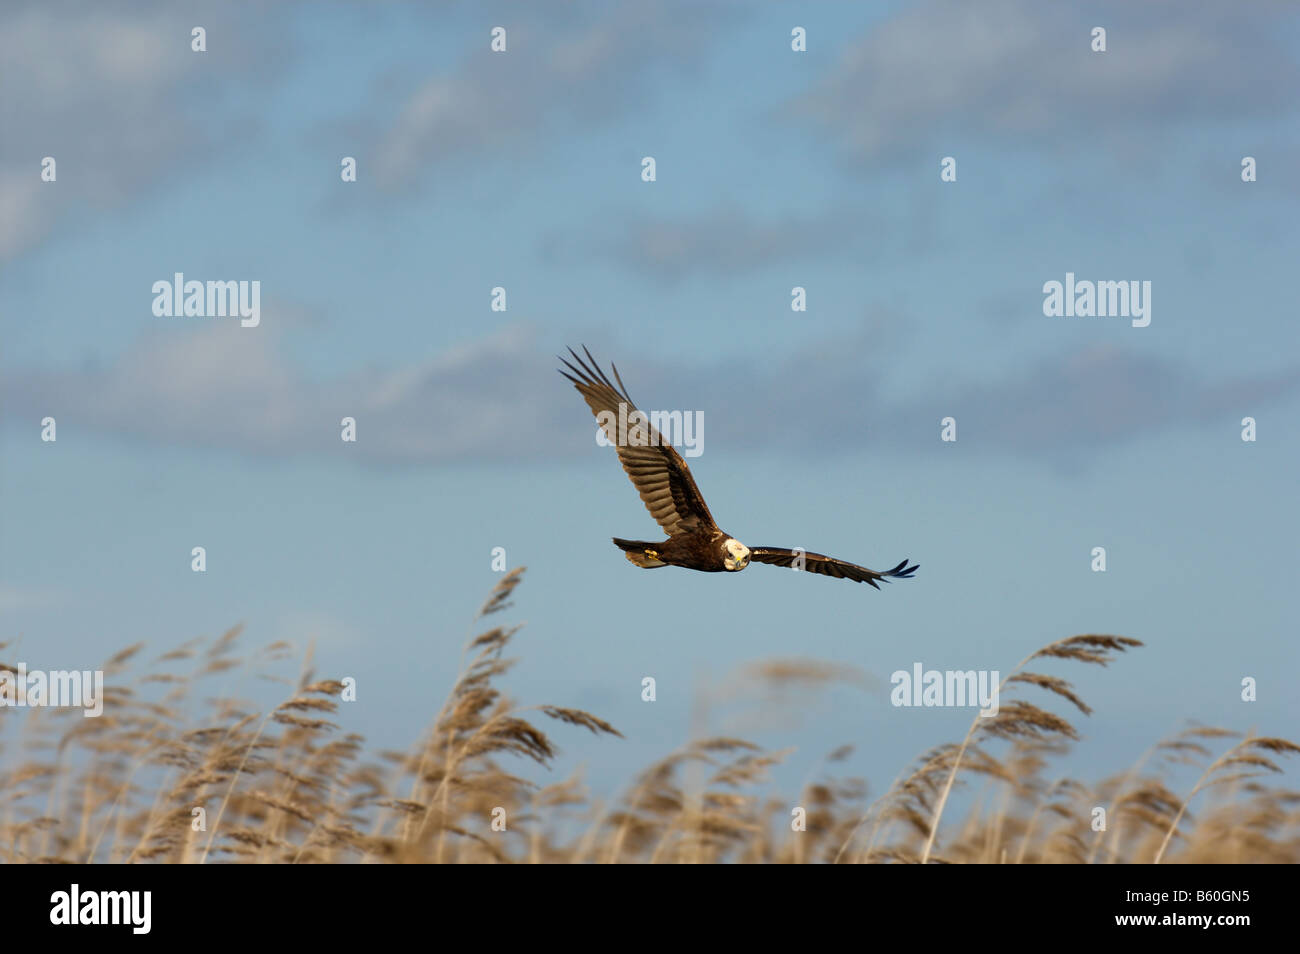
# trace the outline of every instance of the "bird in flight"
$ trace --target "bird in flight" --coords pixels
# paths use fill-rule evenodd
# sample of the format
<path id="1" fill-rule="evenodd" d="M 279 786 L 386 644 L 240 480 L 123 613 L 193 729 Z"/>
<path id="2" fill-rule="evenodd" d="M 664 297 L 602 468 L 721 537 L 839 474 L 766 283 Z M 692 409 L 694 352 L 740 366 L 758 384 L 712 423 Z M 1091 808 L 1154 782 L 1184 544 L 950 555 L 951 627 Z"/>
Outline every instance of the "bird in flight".
<path id="1" fill-rule="evenodd" d="M 741 571 L 752 561 L 787 567 L 796 566 L 812 573 L 867 583 L 878 590 L 878 581 L 910 578 L 919 567 L 905 560 L 887 571 L 877 571 L 820 554 L 778 547 L 747 547 L 717 526 L 683 458 L 633 405 L 615 365 L 611 365 L 617 386 L 604 373 L 584 345 L 585 362 L 570 347 L 569 352 L 577 366 L 562 357 L 558 358 L 569 370 L 556 369 L 575 385 L 618 452 L 618 457 L 646 507 L 669 538 L 659 543 L 612 538 L 630 562 L 645 569 L 672 565 L 706 572 Z"/>

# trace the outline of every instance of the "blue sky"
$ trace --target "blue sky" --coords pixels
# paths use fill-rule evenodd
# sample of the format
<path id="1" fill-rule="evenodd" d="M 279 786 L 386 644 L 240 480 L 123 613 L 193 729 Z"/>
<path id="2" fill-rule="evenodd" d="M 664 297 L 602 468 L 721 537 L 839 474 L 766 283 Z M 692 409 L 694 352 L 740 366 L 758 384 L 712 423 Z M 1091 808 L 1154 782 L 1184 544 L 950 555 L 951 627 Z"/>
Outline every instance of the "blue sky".
<path id="1" fill-rule="evenodd" d="M 914 754 L 963 734 L 970 712 L 891 708 L 889 673 L 912 666 L 1006 670 L 1039 645 L 1080 632 L 1118 632 L 1148 644 L 1104 671 L 1060 670 L 1096 709 L 1063 771 L 1086 778 L 1121 769 L 1186 720 L 1282 733 L 1297 725 L 1295 599 L 1300 341 L 1295 330 L 1297 13 L 1285 4 L 1258 3 L 1247 19 L 1225 5 L 1004 3 L 379 5 L 7 4 L 0 18 L 6 92 L 0 107 L 0 414 L 0 624 L 30 668 L 88 668 L 137 639 L 159 651 L 243 621 L 245 646 L 314 642 L 319 671 L 358 678 L 360 701 L 343 715 L 378 746 L 399 747 L 416 738 L 449 688 L 469 621 L 492 585 L 491 548 L 530 568 L 511 616 L 525 622 L 507 687 L 522 702 L 586 706 L 624 731 L 625 742 L 556 731 L 566 759 L 604 791 L 704 728 L 796 750 L 786 776 L 797 783 L 844 742 L 878 793 Z M 734 577 L 632 568 L 608 540 L 657 532 L 553 356 L 579 342 L 615 363 L 642 407 L 703 411 L 706 452 L 690 464 L 719 524 L 750 544 L 802 546 L 882 569 L 907 556 L 922 564 L 916 579 L 880 591 L 757 565 Z M 744 666 L 771 657 L 811 657 L 868 674 L 821 696 L 705 704 Z M 189 278 L 261 281 L 262 323 L 153 316 L 151 284 L 180 270 Z M 1152 282 L 1152 323 L 1044 317 L 1042 285 L 1066 276 Z M 357 417 L 358 442 L 339 441 L 342 416 Z M 957 418 L 957 443 L 939 441 L 940 418 Z M 1259 679 L 1259 702 L 1239 700 L 1244 676 Z M 190 572 L 190 549 L 207 547 L 207 573 Z M 357 158 L 358 182 L 340 181 L 341 157 Z M 1107 547 L 1108 572 L 1091 572 L 1092 547 Z M 808 311 L 790 311 L 791 287 L 807 288 Z M 493 26 L 507 28 L 506 53 L 488 49 Z M 940 182 L 942 157 L 957 158 L 957 182 Z M 44 416 L 57 418 L 58 442 L 39 440 Z M 658 702 L 641 702 L 643 676 L 657 678 Z M 57 182 L 40 182 L 42 157 L 56 157 Z M 206 27 L 207 53 L 190 51 L 193 26 Z M 1258 181 L 1241 181 L 1241 157 L 1256 157 Z M 1092 27 L 1107 28 L 1107 53 L 1090 49 Z M 492 287 L 507 288 L 508 310 L 489 309 Z M 656 157 L 657 181 L 641 181 L 641 157 Z M 807 29 L 807 52 L 790 50 L 794 26 Z M 1258 420 L 1258 441 L 1240 440 L 1245 416 Z"/>

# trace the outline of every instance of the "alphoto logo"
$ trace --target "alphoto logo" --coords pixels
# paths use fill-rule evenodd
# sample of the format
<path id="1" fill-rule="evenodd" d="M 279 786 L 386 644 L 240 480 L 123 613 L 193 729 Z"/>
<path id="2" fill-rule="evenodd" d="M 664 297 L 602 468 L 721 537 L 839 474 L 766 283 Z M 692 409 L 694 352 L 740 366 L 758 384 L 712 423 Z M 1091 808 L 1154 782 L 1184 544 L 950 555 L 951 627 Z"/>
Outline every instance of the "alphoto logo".
<path id="1" fill-rule="evenodd" d="M 152 305 L 153 314 L 158 317 L 241 317 L 241 327 L 257 327 L 260 323 L 260 281 L 186 281 L 182 272 L 176 272 L 171 282 L 161 280 L 153 283 L 152 291 L 155 296 Z"/>
<path id="2" fill-rule="evenodd" d="M 1049 317 L 1132 317 L 1132 327 L 1147 327 L 1151 321 L 1151 281 L 1076 281 L 1074 272 L 1067 272 L 1064 284 L 1054 280 L 1046 282 L 1042 288 L 1044 295 L 1043 314 Z"/>
<path id="3" fill-rule="evenodd" d="M 924 670 L 921 662 L 915 662 L 911 671 L 899 670 L 892 674 L 891 703 L 897 707 L 980 707 L 980 717 L 995 717 L 999 711 L 1000 671 L 950 671 Z"/>
<path id="4" fill-rule="evenodd" d="M 0 667 L 0 708 L 19 707 L 83 708 L 83 717 L 90 718 L 102 716 L 104 671 L 29 671 L 24 663 L 19 663 L 16 668 Z"/>
<path id="5" fill-rule="evenodd" d="M 130 925 L 134 934 L 148 934 L 151 929 L 151 891 L 81 891 L 79 884 L 73 883 L 69 891 L 54 892 L 50 898 L 51 903 L 50 922 L 55 925 Z"/>
<path id="6" fill-rule="evenodd" d="M 601 411 L 596 415 L 597 423 L 596 439 L 599 446 L 630 446 L 635 447 L 669 445 L 683 447 L 683 457 L 694 458 L 703 454 L 703 412 L 661 411 L 644 412 L 620 402 L 617 416 L 611 411 Z"/>

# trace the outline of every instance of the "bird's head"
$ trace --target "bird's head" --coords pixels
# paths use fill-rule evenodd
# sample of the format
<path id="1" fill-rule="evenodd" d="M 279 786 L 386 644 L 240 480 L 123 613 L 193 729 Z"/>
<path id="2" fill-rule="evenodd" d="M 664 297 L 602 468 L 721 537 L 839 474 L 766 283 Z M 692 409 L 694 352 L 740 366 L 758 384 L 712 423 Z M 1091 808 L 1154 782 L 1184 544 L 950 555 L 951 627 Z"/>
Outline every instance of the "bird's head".
<path id="1" fill-rule="evenodd" d="M 724 558 L 724 568 L 729 571 L 741 571 L 748 565 L 750 558 L 750 550 L 744 545 L 733 538 L 727 538 L 724 543 L 724 549 L 726 554 Z"/>

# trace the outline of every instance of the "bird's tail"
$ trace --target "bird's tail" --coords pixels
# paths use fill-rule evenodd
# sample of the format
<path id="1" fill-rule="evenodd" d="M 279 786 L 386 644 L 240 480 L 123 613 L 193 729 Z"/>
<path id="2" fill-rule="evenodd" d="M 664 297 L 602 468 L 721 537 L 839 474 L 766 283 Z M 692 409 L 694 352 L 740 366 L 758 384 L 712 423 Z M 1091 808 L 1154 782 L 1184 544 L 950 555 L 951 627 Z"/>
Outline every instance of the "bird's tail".
<path id="1" fill-rule="evenodd" d="M 614 544 L 624 551 L 628 560 L 639 567 L 646 568 L 656 568 L 668 565 L 658 559 L 657 550 L 660 544 L 644 541 L 631 541 L 612 537 Z"/>
<path id="2" fill-rule="evenodd" d="M 909 561 L 905 559 L 892 569 L 882 572 L 881 577 L 888 579 L 911 579 L 920 565 L 913 565 L 909 566 Z"/>

